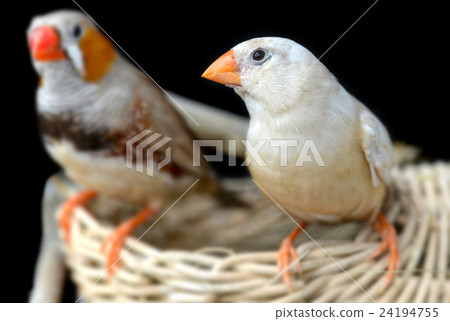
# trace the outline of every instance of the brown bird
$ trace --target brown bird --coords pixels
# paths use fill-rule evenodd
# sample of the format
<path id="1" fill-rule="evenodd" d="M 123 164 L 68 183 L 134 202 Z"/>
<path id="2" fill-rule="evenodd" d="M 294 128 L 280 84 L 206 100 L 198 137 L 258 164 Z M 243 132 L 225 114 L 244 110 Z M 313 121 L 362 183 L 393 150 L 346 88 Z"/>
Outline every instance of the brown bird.
<path id="1" fill-rule="evenodd" d="M 279 252 L 278 261 L 285 282 L 290 290 L 289 264 L 291 260 L 298 261 L 297 252 L 293 246 L 295 238 L 310 222 L 337 223 L 356 220 L 373 222 L 382 239 L 382 244 L 370 258 L 378 257 L 384 250 L 389 250 L 389 263 L 383 289 L 392 281 L 394 271 L 399 265 L 396 231 L 380 212 L 390 178 L 390 169 L 393 162 L 392 145 L 385 127 L 371 111 L 344 89 L 326 67 L 307 49 L 293 41 L 282 38 L 269 37 L 252 39 L 239 44 L 216 60 L 204 73 L 203 77 L 232 87 L 245 103 L 250 115 L 250 125 L 247 136 L 250 145 L 258 147 L 258 158 L 249 153 L 250 159 L 249 169 L 259 189 L 287 213 L 299 220 L 298 226 L 282 243 Z"/>
<path id="2" fill-rule="evenodd" d="M 193 137 L 182 119 L 161 90 L 141 72 L 119 54 L 108 37 L 101 33 L 90 19 L 80 12 L 72 11 L 58 11 L 33 18 L 27 33 L 32 62 L 40 78 L 36 99 L 39 125 L 45 147 L 52 158 L 61 165 L 70 178 L 85 189 L 67 201 L 61 209 L 59 219 L 65 241 L 69 242 L 71 214 L 75 206 L 83 205 L 99 194 L 118 199 L 144 207 L 141 212 L 119 226 L 102 246 L 107 258 L 108 273 L 113 272 L 111 268 L 118 259 L 124 239 L 139 225 L 192 187 L 197 192 L 213 193 L 219 189 L 219 185 L 213 172 L 202 158 L 199 166 L 193 166 Z M 161 137 L 146 145 L 140 159 L 148 168 L 153 170 L 153 177 L 127 167 L 127 141 L 147 129 Z M 166 158 L 165 150 L 156 149 L 150 158 L 146 152 L 167 137 L 171 140 L 167 144 L 171 151 L 170 162 L 159 169 L 158 165 Z M 128 154 L 135 162 L 137 154 Z M 135 143 L 143 142 L 144 137 Z"/>

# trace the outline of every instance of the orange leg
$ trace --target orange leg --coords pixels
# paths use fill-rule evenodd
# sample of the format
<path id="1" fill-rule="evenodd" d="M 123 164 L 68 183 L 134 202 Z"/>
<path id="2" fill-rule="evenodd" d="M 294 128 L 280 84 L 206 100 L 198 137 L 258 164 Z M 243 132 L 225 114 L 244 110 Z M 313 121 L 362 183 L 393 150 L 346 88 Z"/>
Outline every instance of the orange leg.
<path id="1" fill-rule="evenodd" d="M 70 232 L 72 214 L 76 206 L 84 206 L 91 199 L 96 197 L 98 193 L 93 190 L 85 190 L 79 192 L 65 201 L 65 202 L 62 206 L 60 211 L 58 215 L 58 220 L 61 230 L 62 228 L 63 239 L 66 243 L 70 243 Z"/>
<path id="2" fill-rule="evenodd" d="M 375 222 L 374 223 L 374 227 L 377 232 L 381 235 L 382 241 L 380 247 L 367 259 L 369 260 L 373 259 L 377 257 L 387 250 L 389 251 L 389 261 L 388 268 L 385 280 L 382 287 L 383 292 L 392 281 L 394 276 L 394 272 L 398 267 L 400 262 L 398 249 L 397 238 L 397 234 L 395 229 L 384 217 L 382 213 L 379 213 Z"/>
<path id="3" fill-rule="evenodd" d="M 101 250 L 107 257 L 107 261 L 106 265 L 107 271 L 108 276 L 111 276 L 114 272 L 118 262 L 120 258 L 120 252 L 122 248 L 124 242 L 127 236 L 131 234 L 133 230 L 144 222 L 149 218 L 155 214 L 155 210 L 149 207 L 147 207 L 131 218 L 122 223 L 119 227 L 106 238 L 102 245 Z"/>
<path id="4" fill-rule="evenodd" d="M 295 262 L 300 273 L 301 271 L 301 267 L 298 256 L 296 250 L 294 246 L 294 241 L 301 231 L 307 227 L 307 223 L 301 222 L 299 224 L 282 242 L 278 252 L 278 257 L 277 261 L 278 265 L 278 269 L 283 273 L 283 280 L 288 289 L 290 293 L 292 290 L 290 279 L 290 274 L 289 270 L 291 262 Z"/>

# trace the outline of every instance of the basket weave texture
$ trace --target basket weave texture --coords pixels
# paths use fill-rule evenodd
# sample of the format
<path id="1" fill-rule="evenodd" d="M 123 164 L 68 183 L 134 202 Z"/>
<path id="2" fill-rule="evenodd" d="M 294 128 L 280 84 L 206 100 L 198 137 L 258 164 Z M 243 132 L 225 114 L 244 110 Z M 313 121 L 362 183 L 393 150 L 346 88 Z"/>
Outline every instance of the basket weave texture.
<path id="1" fill-rule="evenodd" d="M 450 164 L 444 163 L 407 165 L 393 169 L 394 184 L 385 206 L 385 212 L 388 220 L 394 223 L 398 233 L 401 266 L 389 288 L 380 294 L 388 259 L 386 254 L 373 261 L 367 261 L 367 257 L 376 250 L 380 243 L 379 237 L 369 224 L 360 224 L 355 233 L 344 239 L 303 239 L 297 248 L 302 263 L 302 274 L 293 276 L 293 291 L 288 293 L 277 269 L 276 258 L 281 238 L 275 238 L 266 248 L 252 251 L 226 247 L 201 248 L 194 250 L 161 249 L 134 237 L 128 237 L 122 252 L 121 264 L 114 275 L 108 278 L 105 274 L 105 259 L 100 249 L 103 240 L 113 231 L 113 227 L 103 224 L 82 208 L 74 210 L 71 245 L 65 247 L 66 260 L 77 288 L 78 295 L 86 302 L 374 302 L 450 302 Z M 325 235 L 329 227 L 324 226 Z"/>

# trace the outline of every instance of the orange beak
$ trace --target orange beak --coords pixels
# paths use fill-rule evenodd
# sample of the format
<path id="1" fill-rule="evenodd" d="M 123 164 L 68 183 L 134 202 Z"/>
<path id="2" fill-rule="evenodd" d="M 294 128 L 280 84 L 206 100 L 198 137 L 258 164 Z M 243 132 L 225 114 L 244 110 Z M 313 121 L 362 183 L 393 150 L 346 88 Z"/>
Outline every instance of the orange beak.
<path id="1" fill-rule="evenodd" d="M 64 53 L 60 47 L 60 40 L 58 35 L 54 28 L 47 26 L 42 26 L 33 30 L 30 35 L 29 40 L 29 46 L 32 54 L 35 59 L 39 61 L 51 61 L 56 60 L 65 59 L 66 57 Z"/>
<path id="2" fill-rule="evenodd" d="M 241 85 L 241 79 L 239 74 L 237 70 L 237 67 L 235 62 L 233 50 L 229 50 L 208 67 L 206 71 L 201 76 L 205 78 L 222 84 L 229 85 Z"/>

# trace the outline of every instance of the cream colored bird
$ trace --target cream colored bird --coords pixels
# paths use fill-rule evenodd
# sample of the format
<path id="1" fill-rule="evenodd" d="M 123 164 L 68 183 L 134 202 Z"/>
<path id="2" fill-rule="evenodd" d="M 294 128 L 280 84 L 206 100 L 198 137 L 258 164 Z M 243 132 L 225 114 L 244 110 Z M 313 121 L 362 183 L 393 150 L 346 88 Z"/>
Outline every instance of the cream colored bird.
<path id="1" fill-rule="evenodd" d="M 105 241 L 103 249 L 107 257 L 107 268 L 111 268 L 118 259 L 124 239 L 139 225 L 172 202 L 191 187 L 197 192 L 213 193 L 218 190 L 218 183 L 213 172 L 203 159 L 200 166 L 193 166 L 193 138 L 182 119 L 163 93 L 154 83 L 119 54 L 108 37 L 98 30 L 90 18 L 77 11 L 58 11 L 33 18 L 27 33 L 32 62 L 40 78 L 36 99 L 39 125 L 45 147 L 53 159 L 62 166 L 68 176 L 85 190 L 67 201 L 61 211 L 59 220 L 65 241 L 69 242 L 71 214 L 75 206 L 87 204 L 89 200 L 100 194 L 142 206 L 143 210 L 134 217 L 124 223 Z M 155 169 L 153 177 L 126 167 L 126 141 L 147 129 L 171 139 L 168 143 L 171 149 L 170 163 L 158 170 L 157 165 L 165 156 L 165 150 L 155 150 L 150 166 L 144 152 L 143 162 Z M 148 149 L 161 140 L 159 139 L 147 145 Z"/>
<path id="2" fill-rule="evenodd" d="M 242 42 L 216 60 L 204 73 L 203 77 L 232 87 L 245 103 L 250 115 L 250 125 L 247 135 L 248 141 L 254 148 L 250 158 L 249 170 L 261 191 L 291 216 L 299 221 L 298 227 L 282 242 L 277 260 L 285 282 L 290 290 L 290 276 L 288 266 L 298 258 L 294 245 L 295 238 L 310 222 L 318 222 L 336 224 L 347 221 L 371 221 L 382 238 L 382 243 L 371 259 L 389 250 L 389 263 L 383 288 L 389 284 L 399 263 L 396 232 L 380 211 L 391 176 L 390 171 L 393 161 L 391 141 L 385 128 L 378 118 L 364 105 L 344 89 L 328 69 L 308 50 L 296 42 L 284 38 L 266 37 Z"/>

